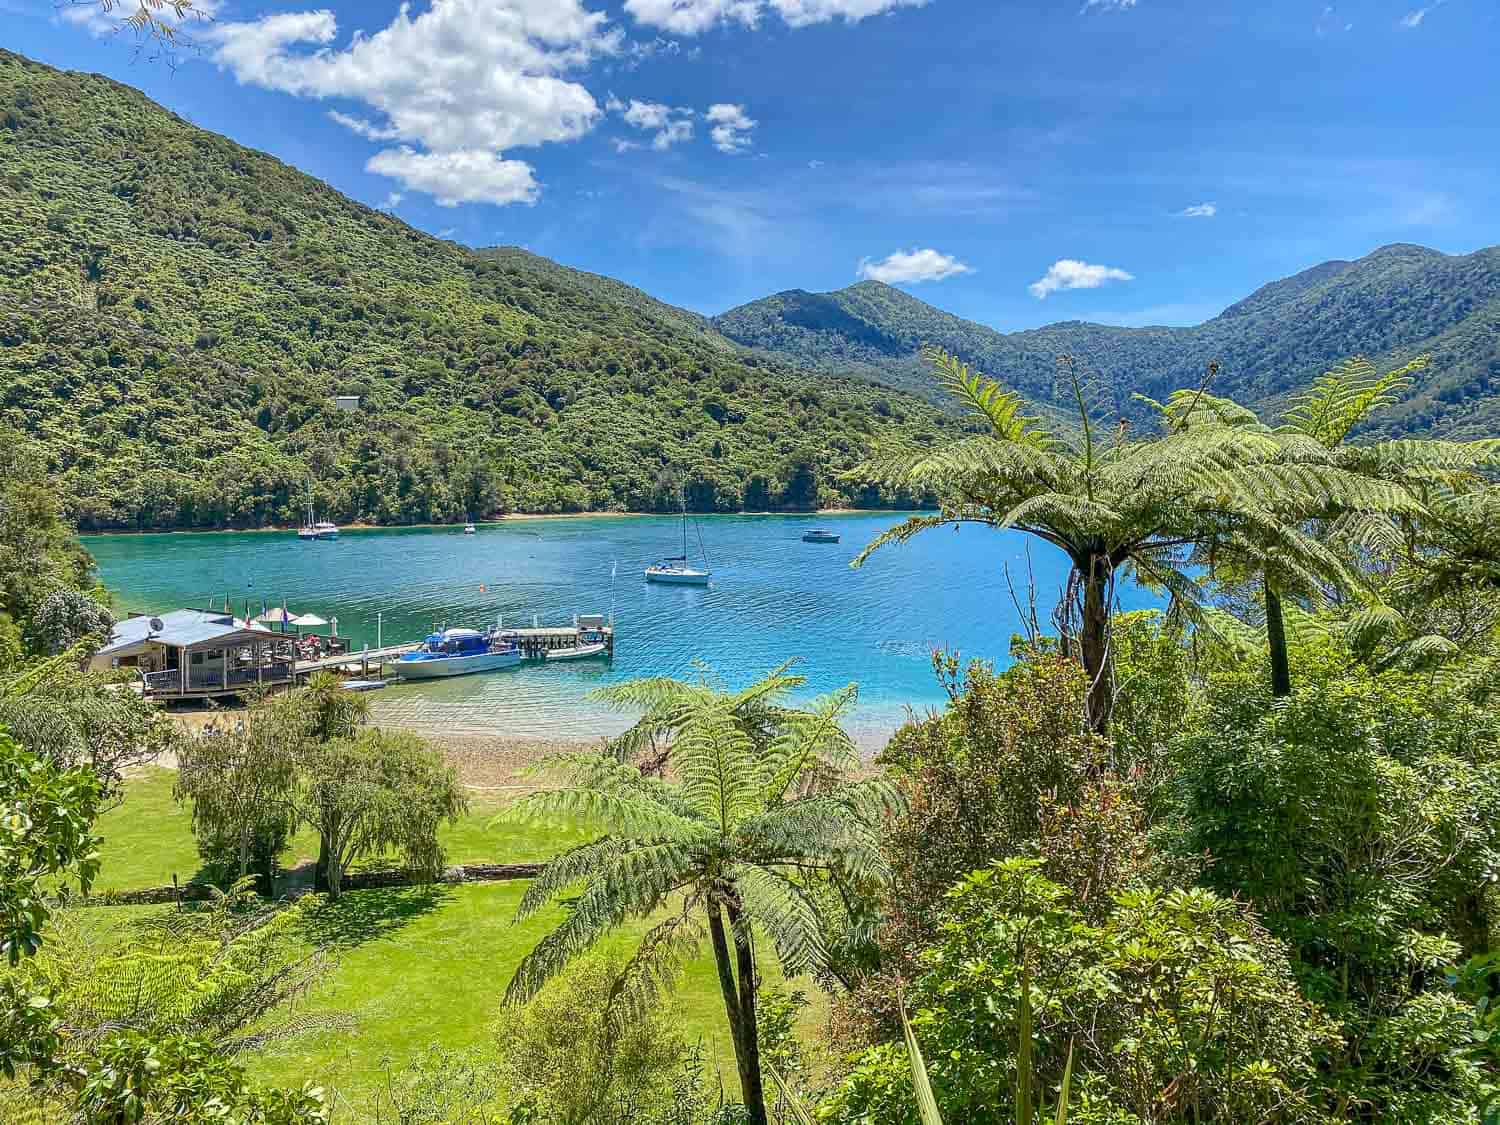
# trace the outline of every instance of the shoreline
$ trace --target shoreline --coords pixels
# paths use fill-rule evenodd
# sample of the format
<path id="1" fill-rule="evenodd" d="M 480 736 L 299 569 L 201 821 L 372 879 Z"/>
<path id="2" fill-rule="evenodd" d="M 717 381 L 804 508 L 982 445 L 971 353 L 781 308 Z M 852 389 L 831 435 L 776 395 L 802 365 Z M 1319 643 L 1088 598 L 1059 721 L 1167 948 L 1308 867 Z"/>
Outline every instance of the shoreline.
<path id="1" fill-rule="evenodd" d="M 267 534 L 292 534 L 298 529 L 294 526 L 187 528 L 90 530 L 77 532 L 79 539 L 155 535 Z M 511 513 L 475 522 L 476 529 L 516 522 L 593 519 L 676 518 L 673 512 L 594 511 L 573 513 Z M 906 509 L 876 509 L 840 507 L 803 511 L 759 511 L 688 513 L 694 519 L 782 517 L 807 518 L 865 515 L 909 515 L 918 510 Z M 463 523 L 376 524 L 360 522 L 340 525 L 340 533 L 385 531 L 462 529 Z"/>

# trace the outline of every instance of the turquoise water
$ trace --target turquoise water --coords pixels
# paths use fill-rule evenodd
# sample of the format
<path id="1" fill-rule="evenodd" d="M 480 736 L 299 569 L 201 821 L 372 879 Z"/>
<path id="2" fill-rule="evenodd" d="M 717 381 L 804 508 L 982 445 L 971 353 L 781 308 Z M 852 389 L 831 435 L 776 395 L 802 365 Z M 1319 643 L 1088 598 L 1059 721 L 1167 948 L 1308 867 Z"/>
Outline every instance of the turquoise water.
<path id="1" fill-rule="evenodd" d="M 85 539 L 121 609 L 155 611 L 229 601 L 237 613 L 267 603 L 338 620 L 340 633 L 374 648 L 378 631 L 386 644 L 420 639 L 437 624 L 483 626 L 501 616 L 508 625 L 567 624 L 576 613 L 615 613 L 617 640 L 614 660 L 565 665 L 529 664 L 511 671 L 389 688 L 371 698 L 377 717 L 389 722 L 485 733 L 584 738 L 618 732 L 631 721 L 586 698 L 590 689 L 614 680 L 650 675 L 696 677 L 702 664 L 732 687 L 744 684 L 790 657 L 800 657 L 811 695 L 857 681 L 861 696 L 849 728 L 867 745 L 875 744 L 902 722 L 907 710 L 941 705 L 944 697 L 931 672 L 930 652 L 939 647 L 1003 663 L 1020 619 L 1005 579 L 1007 563 L 1023 600 L 1029 560 L 1044 623 L 1068 574 L 1061 553 L 1019 533 L 970 526 L 926 532 L 907 545 L 884 548 L 857 572 L 847 565 L 865 544 L 902 517 L 886 514 L 712 517 L 697 521 L 715 577 L 707 589 L 646 584 L 641 570 L 660 555 L 680 549 L 680 524 L 671 518 L 512 519 L 465 537 L 458 528 L 347 531 L 335 542 L 302 543 L 290 532 L 92 536 Z M 838 545 L 804 544 L 799 536 L 813 525 L 832 527 L 843 536 Z M 1147 604 L 1149 596 L 1133 588 L 1121 591 L 1126 606 Z"/>

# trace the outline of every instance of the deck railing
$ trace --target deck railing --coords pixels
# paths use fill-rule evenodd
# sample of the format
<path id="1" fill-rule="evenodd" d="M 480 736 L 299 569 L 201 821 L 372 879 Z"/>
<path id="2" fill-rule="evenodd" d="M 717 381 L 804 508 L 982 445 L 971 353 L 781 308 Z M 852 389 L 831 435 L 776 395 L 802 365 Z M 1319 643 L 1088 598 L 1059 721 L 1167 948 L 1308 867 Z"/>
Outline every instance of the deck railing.
<path id="1" fill-rule="evenodd" d="M 264 666 L 258 671 L 253 667 L 230 668 L 226 682 L 222 667 L 206 666 L 190 669 L 187 688 L 187 692 L 226 690 L 262 683 L 274 684 L 288 682 L 293 678 L 294 669 L 290 661 L 275 661 Z M 147 694 L 156 696 L 183 695 L 181 673 L 177 668 L 165 671 L 149 673 L 144 676 Z"/>

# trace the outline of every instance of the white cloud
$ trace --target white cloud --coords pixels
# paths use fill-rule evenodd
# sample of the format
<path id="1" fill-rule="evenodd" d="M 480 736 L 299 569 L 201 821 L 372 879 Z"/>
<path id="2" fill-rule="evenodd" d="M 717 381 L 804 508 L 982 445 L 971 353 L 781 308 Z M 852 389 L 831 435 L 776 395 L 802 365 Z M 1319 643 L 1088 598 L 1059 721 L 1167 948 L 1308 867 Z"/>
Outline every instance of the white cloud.
<path id="1" fill-rule="evenodd" d="M 1178 217 L 1199 218 L 1211 218 L 1217 214 L 1217 205 L 1213 202 L 1205 202 L 1191 205 L 1176 213 Z"/>
<path id="2" fill-rule="evenodd" d="M 639 143 L 625 139 L 613 138 L 610 142 L 617 153 L 622 154 L 642 147 Z"/>
<path id="3" fill-rule="evenodd" d="M 633 99 L 627 104 L 611 94 L 606 104 L 606 110 L 619 114 L 626 123 L 638 129 L 655 133 L 650 144 L 656 151 L 664 151 L 679 143 L 691 139 L 694 133 L 694 112 L 691 108 L 670 106 L 665 104 Z M 615 141 L 616 151 L 623 152 L 639 146 L 631 142 Z"/>
<path id="4" fill-rule="evenodd" d="M 956 258 L 933 249 L 915 249 L 894 252 L 882 261 L 874 262 L 867 258 L 858 263 L 856 277 L 892 284 L 907 284 L 937 281 L 972 272 L 972 268 Z"/>
<path id="5" fill-rule="evenodd" d="M 722 103 L 711 105 L 705 115 L 711 126 L 711 137 L 715 147 L 722 153 L 737 154 L 745 150 L 751 143 L 750 133 L 757 126 L 757 122 L 748 116 L 743 105 Z"/>
<path id="6" fill-rule="evenodd" d="M 541 191 L 531 168 L 526 162 L 505 159 L 489 150 L 459 150 L 436 153 L 419 152 L 408 146 L 377 152 L 366 164 L 367 171 L 395 178 L 412 189 L 432 194 L 440 206 L 451 207 L 470 202 L 481 202 L 499 205 L 535 202 Z"/>
<path id="7" fill-rule="evenodd" d="M 1401 27 L 1408 29 L 1415 29 L 1422 26 L 1427 16 L 1441 6 L 1444 0 L 1435 0 L 1434 3 L 1412 10 L 1399 21 Z"/>
<path id="8" fill-rule="evenodd" d="M 303 97 L 348 99 L 368 107 L 375 119 L 334 110 L 335 120 L 367 139 L 408 142 L 372 158 L 370 163 L 416 190 L 441 189 L 440 201 L 499 200 L 533 201 L 538 187 L 527 164 L 502 157 L 504 149 L 577 139 L 595 126 L 601 111 L 589 91 L 564 75 L 596 58 L 619 53 L 624 36 L 601 13 L 587 10 L 580 0 L 432 0 L 432 5 L 414 16 L 406 3 L 387 26 L 369 35 L 357 31 L 343 48 L 333 46 L 339 30 L 335 15 L 327 10 L 276 13 L 253 21 L 215 24 L 203 36 L 213 45 L 212 58 L 242 82 Z M 481 183 L 463 191 L 447 177 L 459 167 L 472 169 Z"/>
<path id="9" fill-rule="evenodd" d="M 1043 278 L 1027 287 L 1037 299 L 1044 299 L 1051 293 L 1062 290 L 1099 288 L 1111 281 L 1134 281 L 1133 275 L 1123 269 L 1087 263 L 1079 260 L 1061 259 L 1054 263 Z"/>
<path id="10" fill-rule="evenodd" d="M 790 26 L 796 28 L 838 19 L 853 22 L 902 7 L 923 7 L 929 0 L 625 0 L 625 8 L 638 22 L 683 35 L 701 34 L 722 22 L 735 22 L 754 28 L 767 13 L 774 13 Z"/>
<path id="11" fill-rule="evenodd" d="M 328 116 L 331 120 L 358 135 L 370 140 L 381 141 L 398 139 L 401 135 L 398 129 L 378 127 L 365 119 L 334 110 L 329 112 Z"/>
<path id="12" fill-rule="evenodd" d="M 388 211 L 393 210 L 401 203 L 404 198 L 404 193 L 392 191 L 387 196 L 385 200 L 380 204 L 378 209 Z"/>
<path id="13" fill-rule="evenodd" d="M 1086 13 L 1093 10 L 1104 11 L 1124 11 L 1136 8 L 1138 0 L 1084 0 L 1081 12 Z"/>

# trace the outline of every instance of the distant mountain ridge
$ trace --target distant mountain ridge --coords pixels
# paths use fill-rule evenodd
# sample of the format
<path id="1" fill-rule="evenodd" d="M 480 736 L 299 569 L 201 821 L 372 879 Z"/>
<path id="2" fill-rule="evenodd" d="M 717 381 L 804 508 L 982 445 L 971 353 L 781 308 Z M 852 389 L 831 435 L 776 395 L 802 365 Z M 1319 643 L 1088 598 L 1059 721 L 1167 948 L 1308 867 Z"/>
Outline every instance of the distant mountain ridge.
<path id="1" fill-rule="evenodd" d="M 1200 326 L 1125 328 L 1071 321 L 1008 334 L 952 315 L 882 283 L 867 281 L 824 295 L 791 290 L 731 310 L 712 319 L 719 332 L 740 343 L 814 366 L 853 373 L 915 391 L 931 384 L 918 355 L 923 344 L 937 344 L 1042 404 L 1058 402 L 1054 386 L 1057 355 L 1070 353 L 1113 385 L 1122 414 L 1144 409 L 1130 397 L 1137 393 L 1155 397 L 1199 380 L 1210 360 L 1220 363 L 1215 389 L 1275 415 L 1283 398 L 1347 356 L 1361 354 L 1393 362 L 1431 352 L 1433 366 L 1408 399 L 1383 413 L 1375 423 L 1380 432 L 1469 437 L 1500 433 L 1500 246 L 1456 256 L 1412 244 L 1393 244 L 1353 261 L 1329 261 L 1264 286 Z"/>

